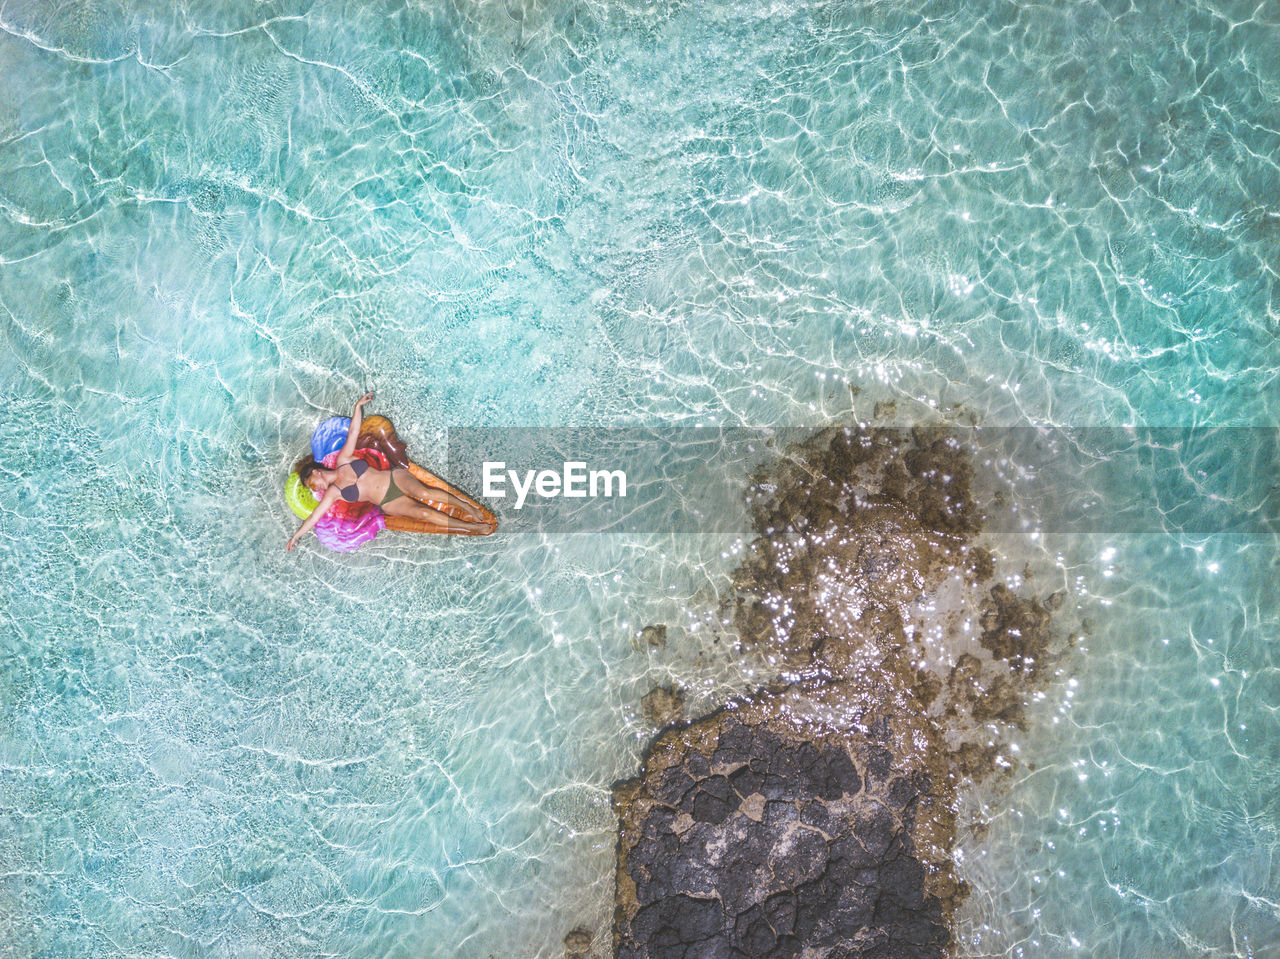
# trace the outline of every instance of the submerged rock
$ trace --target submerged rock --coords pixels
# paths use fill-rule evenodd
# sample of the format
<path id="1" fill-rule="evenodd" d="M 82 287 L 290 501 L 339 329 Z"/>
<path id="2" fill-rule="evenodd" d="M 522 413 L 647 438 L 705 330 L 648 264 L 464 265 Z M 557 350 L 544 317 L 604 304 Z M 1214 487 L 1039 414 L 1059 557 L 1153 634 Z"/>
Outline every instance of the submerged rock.
<path id="1" fill-rule="evenodd" d="M 578 927 L 567 934 L 564 941 L 565 949 L 565 959 L 590 959 L 593 939 L 592 932 L 582 927 Z"/>
<path id="2" fill-rule="evenodd" d="M 1034 673 L 1045 657 L 1050 641 L 1048 608 L 1032 598 L 1022 597 L 1012 592 L 1002 585 L 995 585 L 982 607 L 980 644 L 997 658 L 1005 660 L 1015 672 Z M 1051 600 L 1061 607 L 1062 599 L 1051 596 Z"/>
<path id="3" fill-rule="evenodd" d="M 664 624 L 655 624 L 644 627 L 640 632 L 633 644 L 637 648 L 665 648 L 668 638 L 668 627 Z"/>
<path id="4" fill-rule="evenodd" d="M 641 706 L 644 717 L 653 726 L 661 727 L 669 725 L 683 718 L 684 695 L 676 686 L 663 686 L 654 688 L 641 699 Z"/>

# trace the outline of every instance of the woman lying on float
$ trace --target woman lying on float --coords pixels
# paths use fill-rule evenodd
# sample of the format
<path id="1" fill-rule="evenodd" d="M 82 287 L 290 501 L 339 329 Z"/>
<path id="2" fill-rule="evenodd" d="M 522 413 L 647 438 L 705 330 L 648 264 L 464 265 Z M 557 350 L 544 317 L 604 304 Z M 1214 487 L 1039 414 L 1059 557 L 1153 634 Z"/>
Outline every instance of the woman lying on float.
<path id="1" fill-rule="evenodd" d="M 490 535 L 497 526 L 492 514 L 472 501 L 440 487 L 426 485 L 407 468 L 378 469 L 355 455 L 363 421 L 362 407 L 373 398 L 370 392 L 355 403 L 345 443 L 338 452 L 335 467 L 327 468 L 308 455 L 297 467 L 298 478 L 320 501 L 289 540 L 285 551 L 290 551 L 339 500 L 352 504 L 359 502 L 373 504 L 389 517 L 403 517 L 412 521 L 423 532 Z"/>

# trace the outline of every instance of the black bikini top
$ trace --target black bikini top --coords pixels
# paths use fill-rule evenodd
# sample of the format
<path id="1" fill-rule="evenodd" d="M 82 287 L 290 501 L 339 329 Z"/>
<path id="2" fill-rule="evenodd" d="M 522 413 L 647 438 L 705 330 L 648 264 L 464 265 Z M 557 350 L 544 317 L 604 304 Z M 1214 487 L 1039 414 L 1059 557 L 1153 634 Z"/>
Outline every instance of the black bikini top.
<path id="1" fill-rule="evenodd" d="M 359 501 L 359 493 L 357 483 L 353 483 L 345 487 L 340 488 L 339 492 L 341 496 L 345 501 L 353 503 Z M 357 480 L 369 469 L 369 464 L 364 460 L 357 458 L 346 464 L 351 467 Z"/>

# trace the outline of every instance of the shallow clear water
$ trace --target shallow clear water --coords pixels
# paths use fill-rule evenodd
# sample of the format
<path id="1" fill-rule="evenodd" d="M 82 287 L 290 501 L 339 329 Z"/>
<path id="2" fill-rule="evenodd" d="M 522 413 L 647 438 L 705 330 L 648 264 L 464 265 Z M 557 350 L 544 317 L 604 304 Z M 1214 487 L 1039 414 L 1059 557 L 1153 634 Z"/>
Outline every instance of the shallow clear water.
<path id="1" fill-rule="evenodd" d="M 5 407 L 0 698 L 0 942 L 6 955 L 547 955 L 580 923 L 607 935 L 614 835 L 606 787 L 633 770 L 646 730 L 637 702 L 652 685 L 677 679 L 695 687 L 694 709 L 747 682 L 716 641 L 715 603 L 733 563 L 730 540 L 669 532 L 428 544 L 388 538 L 354 556 L 281 552 L 292 521 L 277 491 L 314 423 L 370 387 L 424 462 L 439 463 L 447 426 L 606 424 L 818 425 L 873 411 L 910 424 L 938 411 L 988 424 L 1270 426 L 1277 422 L 1280 13 L 1266 3 L 895 4 L 891 3 L 9 4 L 0 9 L 0 376 Z M 1024 767 L 1009 788 L 968 798 L 992 823 L 984 841 L 965 840 L 963 869 L 976 889 L 962 923 L 964 955 L 1267 955 L 1279 948 L 1276 542 L 1273 535 L 1053 533 L 1014 545 L 1080 592 L 1093 630 L 1019 744 Z M 1276 474 L 1224 439 L 1231 489 L 1272 485 Z M 634 631 L 656 621 L 675 626 L 665 650 L 636 649 Z"/>

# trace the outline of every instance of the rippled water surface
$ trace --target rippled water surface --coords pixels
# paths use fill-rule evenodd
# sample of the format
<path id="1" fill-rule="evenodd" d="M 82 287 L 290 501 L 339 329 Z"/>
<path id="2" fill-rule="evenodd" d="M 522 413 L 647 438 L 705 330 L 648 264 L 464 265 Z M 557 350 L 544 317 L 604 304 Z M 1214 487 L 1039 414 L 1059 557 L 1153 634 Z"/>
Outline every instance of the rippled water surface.
<path id="1" fill-rule="evenodd" d="M 750 682 L 715 623 L 733 540 L 659 529 L 596 537 L 528 534 L 454 543 L 387 537 L 356 555 L 282 552 L 292 522 L 279 487 L 315 422 L 371 387 L 423 462 L 439 464 L 448 425 L 817 425 L 873 416 L 905 424 L 940 417 L 997 425 L 1275 426 L 1280 310 L 1280 10 L 1269 3 L 868 3 L 10 3 L 0 8 L 0 444 L 7 495 L 0 511 L 0 952 L 7 956 L 555 956 L 574 925 L 608 939 L 614 836 L 607 786 L 633 770 L 647 730 L 638 699 L 656 683 L 688 684 L 694 711 Z M 1195 529 L 1187 514 L 1218 495 L 1255 503 L 1278 474 L 1232 429 L 1209 432 L 1215 453 L 1177 448 L 1194 489 L 1177 521 L 1144 533 L 1055 527 L 1007 546 L 1070 588 L 1090 627 L 1060 680 L 1032 710 L 1013 778 L 966 799 L 988 827 L 962 839 L 963 870 L 975 890 L 960 925 L 963 956 L 1267 956 L 1280 951 L 1280 627 L 1274 523 L 1231 537 Z M 633 643 L 637 629 L 669 623 L 667 647 Z M 707 505 L 722 519 L 743 511 L 733 498 Z M 1104 505 L 1126 490 L 1098 483 Z"/>

